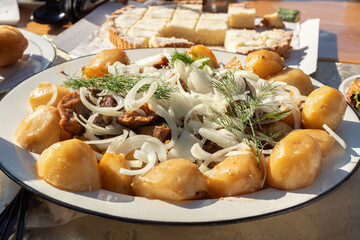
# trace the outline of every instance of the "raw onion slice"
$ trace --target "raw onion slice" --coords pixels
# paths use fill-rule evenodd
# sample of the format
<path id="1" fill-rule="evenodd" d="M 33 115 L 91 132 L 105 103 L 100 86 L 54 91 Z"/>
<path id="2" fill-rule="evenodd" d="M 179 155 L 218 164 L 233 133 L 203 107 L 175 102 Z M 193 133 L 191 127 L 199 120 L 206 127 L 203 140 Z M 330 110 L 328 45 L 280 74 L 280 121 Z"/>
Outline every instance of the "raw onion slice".
<path id="1" fill-rule="evenodd" d="M 209 153 L 204 150 L 203 149 L 200 145 L 199 143 L 195 143 L 192 147 L 191 149 L 191 153 L 195 158 L 199 160 L 203 160 L 207 159 L 211 157 L 211 153 Z"/>
<path id="2" fill-rule="evenodd" d="M 146 153 L 147 157 L 147 164 L 143 168 L 135 170 L 126 169 L 124 168 L 120 168 L 120 173 L 126 175 L 137 175 L 145 173 L 148 171 L 156 164 L 157 160 L 157 156 L 155 152 L 152 148 L 152 144 L 146 142 L 142 145 L 141 150 Z"/>
<path id="3" fill-rule="evenodd" d="M 177 141 L 179 136 L 177 126 L 174 120 L 171 116 L 162 106 L 158 104 L 154 104 L 154 102 L 151 102 L 151 106 L 152 110 L 153 111 L 158 115 L 165 119 L 165 120 L 169 127 L 171 131 L 171 141 L 165 144 L 166 149 L 169 149 L 175 145 Z"/>
<path id="4" fill-rule="evenodd" d="M 99 113 L 103 115 L 110 116 L 118 116 L 122 114 L 122 113 L 123 112 L 119 111 L 123 106 L 123 99 L 119 96 L 114 95 L 114 97 L 117 103 L 117 106 L 113 107 L 102 107 L 96 106 L 89 102 L 86 98 L 86 96 L 91 95 L 89 90 L 84 87 L 83 87 L 79 89 L 80 97 L 80 98 L 82 102 L 87 108 L 93 112 Z"/>
<path id="5" fill-rule="evenodd" d="M 150 99 L 155 92 L 158 86 L 158 83 L 152 78 L 146 78 L 141 80 L 137 83 L 135 85 L 128 93 L 125 98 L 125 103 L 124 103 L 126 112 L 127 111 L 133 111 L 139 108 L 146 102 Z M 136 99 L 137 93 L 140 88 L 144 85 L 147 85 L 145 84 L 150 84 L 150 86 L 147 92 L 146 93 L 142 93 L 143 96 L 138 99 Z"/>
<path id="6" fill-rule="evenodd" d="M 209 170 L 208 166 L 211 162 L 220 161 L 224 159 L 222 159 L 219 160 L 219 158 L 224 157 L 226 156 L 224 155 L 231 151 L 236 149 L 237 150 L 249 149 L 249 147 L 244 143 L 239 143 L 239 144 L 218 151 L 212 154 L 210 158 L 206 159 L 199 167 L 199 169 L 201 172 L 205 172 Z"/>
<path id="7" fill-rule="evenodd" d="M 112 75 L 121 75 L 128 74 L 126 75 L 136 74 L 140 72 L 140 66 L 137 64 L 133 64 L 127 65 L 123 64 L 120 62 L 115 62 L 115 63 L 111 65 L 107 65 L 108 72 Z"/>
<path id="8" fill-rule="evenodd" d="M 328 125 L 324 124 L 322 126 L 324 129 L 325 130 L 332 136 L 333 136 L 336 141 L 345 149 L 346 149 L 347 145 L 345 141 L 332 130 Z"/>
<path id="9" fill-rule="evenodd" d="M 99 126 L 86 119 L 81 115 L 77 115 L 74 111 L 74 116 L 78 123 L 82 125 L 85 128 L 93 132 L 94 134 L 99 135 L 118 135 L 122 133 L 123 129 L 124 128 L 119 125 L 115 126 L 108 126 L 105 128 Z"/>
<path id="10" fill-rule="evenodd" d="M 213 92 L 213 88 L 211 86 L 211 82 L 210 84 L 211 79 L 209 75 L 203 71 L 199 69 L 193 69 L 195 70 L 191 71 L 188 77 L 188 83 L 192 83 L 191 84 L 193 87 L 194 88 L 190 90 L 193 90 L 199 93 L 203 93 L 204 94 Z"/>
<path id="11" fill-rule="evenodd" d="M 158 139 L 154 137 L 147 135 L 134 135 L 136 136 L 131 136 L 117 146 L 114 152 L 117 154 L 121 153 L 125 155 L 129 153 L 131 151 L 139 148 L 146 142 L 151 143 L 154 150 L 158 156 L 159 160 L 159 161 L 163 161 L 167 160 L 167 152 L 164 144 Z"/>
<path id="12" fill-rule="evenodd" d="M 96 145 L 99 149 L 100 150 L 107 150 L 108 153 L 109 151 L 109 147 L 115 143 L 119 144 L 119 142 L 121 142 L 125 140 L 128 135 L 128 131 L 127 130 L 123 130 L 123 134 L 120 135 L 115 137 L 104 139 L 100 139 L 98 138 L 93 134 L 89 131 L 86 131 L 84 135 L 87 138 L 91 140 L 85 141 L 84 142 L 88 144 L 92 144 Z"/>
<path id="13" fill-rule="evenodd" d="M 58 90 L 56 85 L 52 84 L 52 96 L 46 104 L 47 105 L 52 105 L 55 101 L 58 95 Z"/>
<path id="14" fill-rule="evenodd" d="M 220 132 L 210 128 L 208 128 L 203 127 L 199 129 L 199 134 L 203 137 L 215 143 L 222 148 L 227 148 L 237 144 L 238 143 L 234 138 L 224 135 L 223 136 Z"/>

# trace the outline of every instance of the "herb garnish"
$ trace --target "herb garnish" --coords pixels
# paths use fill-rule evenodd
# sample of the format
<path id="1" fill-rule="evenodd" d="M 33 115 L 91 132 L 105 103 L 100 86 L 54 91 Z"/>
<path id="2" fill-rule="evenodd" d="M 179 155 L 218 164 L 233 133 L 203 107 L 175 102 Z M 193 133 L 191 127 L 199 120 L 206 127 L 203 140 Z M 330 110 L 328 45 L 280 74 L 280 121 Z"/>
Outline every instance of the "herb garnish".
<path id="1" fill-rule="evenodd" d="M 134 75 L 130 76 L 126 75 L 114 75 L 108 74 L 101 77 L 93 77 L 86 79 L 83 72 L 83 75 L 79 78 L 72 77 L 68 77 L 64 82 L 64 86 L 72 89 L 77 90 L 83 87 L 91 89 L 100 89 L 125 97 L 129 90 L 133 88 L 136 83 L 148 76 L 144 76 Z M 170 84 L 168 84 L 164 81 L 160 80 L 156 82 L 158 82 L 158 87 L 154 94 L 155 98 L 159 100 L 166 100 L 170 99 L 171 94 L 176 88 Z M 140 88 L 138 92 L 146 92 L 149 88 L 151 84 L 145 84 Z"/>
<path id="2" fill-rule="evenodd" d="M 195 56 L 195 60 L 186 52 L 180 53 L 176 51 L 172 54 L 171 58 L 171 62 L 173 63 L 177 60 L 178 60 L 182 61 L 186 66 L 190 65 L 197 60 L 204 58 L 208 58 L 206 57 L 199 56 L 193 53 L 191 54 Z M 210 60 L 207 60 L 202 63 L 202 65 L 198 68 L 203 69 L 207 64 L 210 68 L 211 66 Z"/>
<path id="3" fill-rule="evenodd" d="M 277 87 L 277 86 L 271 83 L 267 84 L 261 84 L 260 88 L 257 93 L 253 92 L 247 83 L 250 91 L 241 92 L 241 88 L 235 79 L 235 70 L 229 70 L 224 74 L 216 78 L 212 82 L 213 87 L 219 91 L 224 96 L 228 106 L 227 111 L 222 112 L 212 109 L 214 116 L 212 120 L 230 132 L 234 134 L 239 141 L 243 141 L 248 145 L 258 162 L 260 161 L 261 155 L 264 148 L 268 145 L 275 145 L 275 140 L 274 139 L 282 133 L 271 134 L 269 133 L 265 134 L 261 132 L 261 122 L 268 119 L 279 118 L 290 111 L 279 111 L 273 106 L 262 103 L 262 99 L 266 96 L 273 94 Z M 254 114 L 255 109 L 260 106 L 266 106 L 274 109 L 274 111 L 264 114 Z M 243 96 L 243 100 L 237 100 L 233 97 L 241 95 Z M 246 79 L 242 79 L 246 82 Z"/>

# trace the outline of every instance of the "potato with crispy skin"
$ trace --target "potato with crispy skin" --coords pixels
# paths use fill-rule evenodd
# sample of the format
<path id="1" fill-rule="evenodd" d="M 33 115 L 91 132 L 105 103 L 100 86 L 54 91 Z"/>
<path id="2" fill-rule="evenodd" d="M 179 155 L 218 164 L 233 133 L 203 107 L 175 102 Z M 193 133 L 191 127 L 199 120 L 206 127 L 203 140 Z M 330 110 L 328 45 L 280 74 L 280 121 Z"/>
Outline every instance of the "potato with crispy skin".
<path id="1" fill-rule="evenodd" d="M 61 135 L 61 128 L 59 124 L 60 120 L 60 115 L 57 109 L 53 106 L 41 105 L 35 109 L 35 111 L 30 114 L 22 120 L 17 129 L 15 133 L 15 140 L 25 149 L 40 154 L 44 150 L 53 144 L 60 141 Z"/>
<path id="2" fill-rule="evenodd" d="M 90 146 L 82 141 L 77 139 L 72 139 L 54 144 L 45 150 L 40 156 L 36 164 L 36 169 L 39 177 L 55 187 L 61 189 L 74 192 L 82 192 L 99 190 L 101 187 L 101 182 L 98 164 L 94 153 Z"/>
<path id="3" fill-rule="evenodd" d="M 341 123 L 343 119 L 347 106 L 345 98 L 342 93 L 338 90 L 327 86 L 322 86 L 311 93 L 307 98 L 303 106 L 302 113 L 302 123 L 306 129 L 323 129 L 323 124 L 328 125 L 334 131 Z"/>
<path id="4" fill-rule="evenodd" d="M 263 165 L 263 159 L 261 159 L 258 163 L 254 155 L 249 149 L 242 155 L 236 155 L 230 156 L 218 164 L 211 170 L 211 174 L 207 178 L 207 182 L 209 189 L 209 196 L 213 198 L 231 196 L 246 194 L 251 193 L 257 191 L 261 189 L 264 178 L 264 168 L 267 167 Z M 264 158 L 262 155 L 261 158 Z"/>
<path id="5" fill-rule="evenodd" d="M 273 51 L 267 50 L 258 50 L 248 54 L 245 60 L 245 70 L 248 71 L 252 72 L 256 74 L 261 78 L 265 79 L 272 75 L 276 74 L 280 72 L 281 72 L 284 67 L 284 60 L 280 55 Z"/>
<path id="6" fill-rule="evenodd" d="M 141 175 L 137 175 L 134 177 L 131 185 L 133 190 L 136 195 L 148 198 L 166 200 L 174 200 L 176 201 L 181 200 L 198 199 L 206 196 L 208 189 L 205 178 L 204 178 L 197 165 L 186 159 L 171 159 L 160 163 L 152 168 L 151 170 L 146 173 Z"/>
<path id="7" fill-rule="evenodd" d="M 310 186 L 315 180 L 320 173 L 322 164 L 322 153 L 319 145 L 314 138 L 304 132 L 298 131 L 293 131 L 280 141 L 273 150 L 268 161 L 267 168 L 267 174 L 266 181 L 268 186 L 271 187 L 284 190 L 294 190 Z"/>
<path id="8" fill-rule="evenodd" d="M 95 55 L 85 68 L 85 73 L 86 77 L 90 78 L 93 77 L 100 77 L 108 73 L 107 65 L 111 65 L 116 62 L 120 62 L 123 64 L 127 65 L 131 62 L 130 61 L 125 51 L 122 50 L 118 48 L 113 48 L 115 49 L 110 49 L 104 50 Z"/>
<path id="9" fill-rule="evenodd" d="M 130 195 L 133 195 L 133 190 L 132 192 L 131 184 L 133 176 L 125 175 L 120 173 L 120 168 L 130 169 L 129 165 L 124 157 L 124 155 L 106 152 L 99 163 L 99 167 L 102 185 L 102 189 L 108 190 L 114 192 Z"/>

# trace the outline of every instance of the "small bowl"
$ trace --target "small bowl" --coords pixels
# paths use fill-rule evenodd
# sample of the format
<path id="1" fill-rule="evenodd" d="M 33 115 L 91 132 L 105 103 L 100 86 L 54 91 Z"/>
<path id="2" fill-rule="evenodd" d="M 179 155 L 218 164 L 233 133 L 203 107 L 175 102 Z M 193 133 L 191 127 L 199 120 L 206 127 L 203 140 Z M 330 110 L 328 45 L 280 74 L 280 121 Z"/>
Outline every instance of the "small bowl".
<path id="1" fill-rule="evenodd" d="M 358 78 L 360 78 L 360 74 L 356 74 L 358 75 L 354 75 L 347 78 L 340 84 L 338 89 L 342 92 L 346 100 L 354 111 L 355 111 L 358 117 L 360 118 L 360 113 L 348 102 L 346 98 L 348 90 L 352 81 Z"/>

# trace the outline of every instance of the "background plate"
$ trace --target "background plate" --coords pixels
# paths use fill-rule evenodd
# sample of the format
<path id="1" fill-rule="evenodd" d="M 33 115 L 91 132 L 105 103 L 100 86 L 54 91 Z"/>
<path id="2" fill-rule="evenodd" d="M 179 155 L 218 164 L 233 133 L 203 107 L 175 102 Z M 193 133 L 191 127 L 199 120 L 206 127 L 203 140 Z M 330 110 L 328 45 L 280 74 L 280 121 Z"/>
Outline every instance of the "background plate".
<path id="1" fill-rule="evenodd" d="M 54 60 L 56 55 L 55 50 L 51 43 L 44 38 L 38 35 L 31 32 L 25 30 L 19 29 L 22 33 L 28 40 L 28 46 L 24 53 L 23 58 L 16 63 L 8 67 L 0 67 L 0 93 L 8 90 L 14 87 L 19 83 L 25 79 L 33 75 L 50 66 Z"/>
<path id="2" fill-rule="evenodd" d="M 14 140 L 14 133 L 21 120 L 31 111 L 28 101 L 29 94 L 42 81 L 49 81 L 60 84 L 65 77 L 59 72 L 63 71 L 69 75 L 80 74 L 80 68 L 86 65 L 93 56 L 88 56 L 59 65 L 46 70 L 26 80 L 6 95 L 0 103 L 0 166 L 7 175 L 23 186 L 51 201 L 73 209 L 101 216 L 129 221 L 174 224 L 186 224 L 191 225 L 198 224 L 221 223 L 256 219 L 286 212 L 308 204 L 318 199 L 333 190 L 351 176 L 358 166 L 360 149 L 357 138 L 360 134 L 359 121 L 353 111 L 349 107 L 346 112 L 344 121 L 336 131 L 343 140 L 348 144 L 346 151 L 336 143 L 331 153 L 323 162 L 322 172 L 313 185 L 307 188 L 294 191 L 282 191 L 269 188 L 247 195 L 217 199 L 201 200 L 178 202 L 170 202 L 123 195 L 103 190 L 83 193 L 75 193 L 59 190 L 37 178 L 34 166 L 38 156 L 20 148 Z M 161 52 L 165 49 L 134 49 L 127 51 L 129 58 L 133 61 Z M 224 52 L 214 51 L 220 63 L 227 63 L 235 54 Z M 314 84 L 318 86 L 323 85 L 313 79 Z M 243 56 L 238 55 L 243 61 Z"/>

